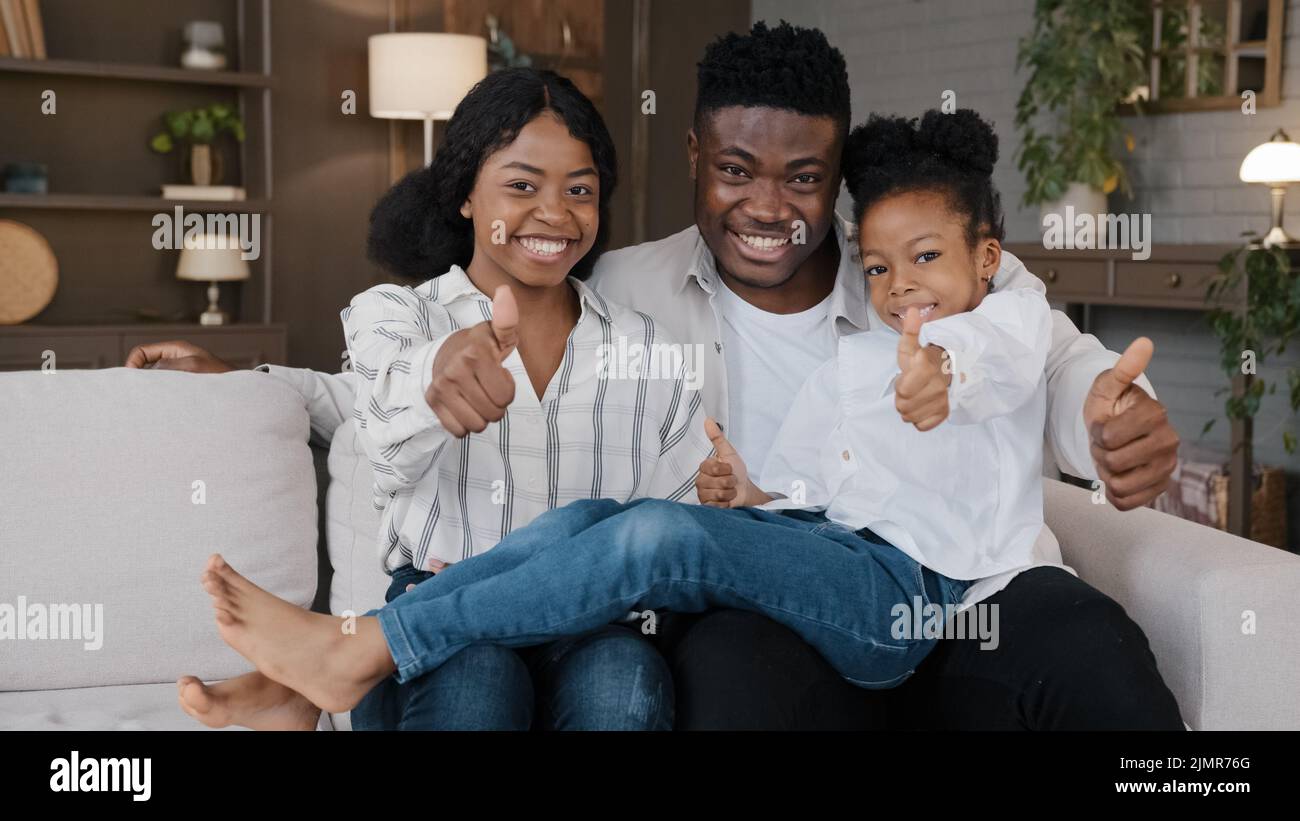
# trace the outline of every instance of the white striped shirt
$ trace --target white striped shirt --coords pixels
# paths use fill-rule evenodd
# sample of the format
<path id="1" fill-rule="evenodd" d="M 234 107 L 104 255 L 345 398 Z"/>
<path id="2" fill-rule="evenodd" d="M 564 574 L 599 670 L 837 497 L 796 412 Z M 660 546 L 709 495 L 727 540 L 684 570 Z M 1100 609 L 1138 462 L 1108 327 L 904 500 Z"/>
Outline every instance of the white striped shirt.
<path id="1" fill-rule="evenodd" d="M 457 441 L 442 426 L 424 398 L 438 349 L 449 334 L 490 319 L 492 302 L 456 267 L 415 288 L 381 284 L 355 297 L 342 314 L 352 369 L 360 376 L 354 413 L 361 441 L 375 473 L 375 505 L 383 511 L 379 548 L 385 569 L 390 572 L 410 563 L 423 570 L 432 558 L 450 564 L 490 549 L 506 534 L 548 510 L 579 499 L 609 498 L 621 501 L 647 497 L 697 502 L 694 481 L 700 462 L 712 452 L 702 422 L 701 398 L 684 358 L 667 374 L 648 367 L 616 368 L 610 357 L 637 345 L 671 344 L 649 316 L 609 302 L 576 279 L 568 280 L 580 296 L 581 314 L 567 341 L 563 359 L 540 400 L 536 395 L 516 348 L 503 363 L 517 384 L 514 398 L 502 420 Z"/>

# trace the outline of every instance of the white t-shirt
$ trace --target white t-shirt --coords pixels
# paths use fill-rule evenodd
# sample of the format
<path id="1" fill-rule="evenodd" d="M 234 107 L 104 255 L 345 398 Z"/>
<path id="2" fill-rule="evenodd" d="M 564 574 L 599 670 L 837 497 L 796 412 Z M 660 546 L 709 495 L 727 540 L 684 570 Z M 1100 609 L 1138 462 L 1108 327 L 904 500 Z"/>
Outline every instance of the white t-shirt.
<path id="1" fill-rule="evenodd" d="M 758 483 L 762 467 L 790 406 L 807 377 L 836 355 L 836 331 L 829 317 L 831 295 L 808 310 L 791 314 L 769 313 L 747 302 L 734 292 L 719 277 L 717 298 L 722 320 L 720 324 L 729 396 L 744 398 L 731 404 L 726 436 L 743 458 L 753 480 Z"/>

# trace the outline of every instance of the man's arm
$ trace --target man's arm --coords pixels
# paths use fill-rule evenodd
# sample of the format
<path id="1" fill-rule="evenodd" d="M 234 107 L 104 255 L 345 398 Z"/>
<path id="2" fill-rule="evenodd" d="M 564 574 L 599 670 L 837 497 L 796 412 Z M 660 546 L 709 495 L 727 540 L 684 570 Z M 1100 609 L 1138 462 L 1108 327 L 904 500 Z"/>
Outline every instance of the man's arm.
<path id="1" fill-rule="evenodd" d="M 354 402 L 356 383 L 354 373 L 329 374 L 311 370 L 264 364 L 254 369 L 275 376 L 288 383 L 301 394 L 309 415 L 314 439 L 327 446 L 331 443 L 334 432 L 349 416 Z M 238 369 L 198 346 L 180 339 L 136 346 L 128 354 L 125 364 L 128 368 L 175 370 L 198 373 L 223 373 Z"/>
<path id="2" fill-rule="evenodd" d="M 256 366 L 255 370 L 270 374 L 290 384 L 302 396 L 309 414 L 314 439 L 328 447 L 335 432 L 350 416 L 355 402 L 357 387 L 356 373 L 349 371 L 333 374 L 300 368 L 293 368 L 270 364 Z"/>
<path id="3" fill-rule="evenodd" d="M 1179 439 L 1143 370 L 1150 358 L 1149 341 L 1137 340 L 1126 354 L 1135 353 L 1120 369 L 1120 355 L 1105 348 L 1092 334 L 1081 334 L 1066 315 L 1053 310 L 1052 340 L 1046 363 L 1048 383 L 1047 437 L 1061 471 L 1084 478 L 1100 478 L 1105 485 L 1107 498 L 1121 511 L 1141 506 L 1165 492 L 1176 464 Z M 993 283 L 998 290 L 1029 287 L 1044 293 L 1046 287 L 1013 255 L 1004 251 L 1002 263 Z"/>

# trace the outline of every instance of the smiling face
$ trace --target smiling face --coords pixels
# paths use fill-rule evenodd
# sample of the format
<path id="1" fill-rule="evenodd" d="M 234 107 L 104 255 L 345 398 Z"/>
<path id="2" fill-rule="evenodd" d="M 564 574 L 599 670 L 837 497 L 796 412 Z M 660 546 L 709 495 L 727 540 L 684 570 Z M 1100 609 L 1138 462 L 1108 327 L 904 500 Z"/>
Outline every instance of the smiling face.
<path id="1" fill-rule="evenodd" d="M 872 302 L 881 319 L 901 333 L 903 313 L 913 305 L 920 309 L 923 322 L 975 309 L 988 291 L 987 283 L 997 271 L 1002 250 L 997 239 L 979 239 L 972 249 L 966 234 L 967 217 L 953 212 L 946 196 L 936 191 L 901 192 L 882 198 L 863 213 L 859 226 L 859 244 Z"/>
<path id="2" fill-rule="evenodd" d="M 566 126 L 550 112 L 544 112 L 522 128 L 514 141 L 487 157 L 460 212 L 473 221 L 475 247 L 469 273 L 477 285 L 488 294 L 498 283 L 537 288 L 552 287 L 563 282 L 575 264 L 593 248 L 599 225 L 599 177 L 588 144 L 571 136 Z"/>
<path id="3" fill-rule="evenodd" d="M 787 282 L 822 243 L 831 229 L 840 180 L 839 163 L 841 144 L 840 130 L 832 117 L 810 116 L 773 108 L 731 106 L 708 113 L 701 133 L 692 130 L 688 136 L 688 152 L 695 189 L 695 218 L 702 235 L 715 257 L 719 270 L 740 283 L 755 288 L 774 288 Z M 793 242 L 796 219 L 804 222 L 803 243 Z"/>

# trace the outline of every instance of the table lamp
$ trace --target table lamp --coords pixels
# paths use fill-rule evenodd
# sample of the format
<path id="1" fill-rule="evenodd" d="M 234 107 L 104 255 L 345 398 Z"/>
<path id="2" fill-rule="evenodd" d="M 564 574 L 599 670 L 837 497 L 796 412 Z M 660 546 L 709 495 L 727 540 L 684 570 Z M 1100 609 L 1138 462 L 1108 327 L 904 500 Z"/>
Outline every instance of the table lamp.
<path id="1" fill-rule="evenodd" d="M 424 120 L 425 167 L 432 163 L 433 121 L 449 119 L 457 105 L 474 85 L 487 76 L 487 40 L 478 36 L 442 33 L 404 33 L 373 34 L 368 40 L 370 115 L 375 118 Z"/>
<path id="2" fill-rule="evenodd" d="M 209 282 L 207 293 L 209 305 L 200 317 L 200 325 L 229 325 L 229 317 L 218 308 L 219 289 L 217 283 L 246 280 L 250 277 L 250 269 L 247 261 L 242 258 L 240 245 L 235 239 L 219 234 L 208 234 L 201 237 L 187 238 L 178 263 L 176 275 L 180 280 Z"/>
<path id="3" fill-rule="evenodd" d="M 1284 200 L 1286 185 L 1300 180 L 1300 146 L 1291 140 L 1281 128 L 1277 130 L 1270 140 L 1252 149 L 1245 158 L 1240 169 L 1240 179 L 1244 182 L 1270 185 L 1272 198 L 1272 227 L 1262 241 L 1263 247 L 1286 246 L 1295 242 L 1283 228 Z"/>

